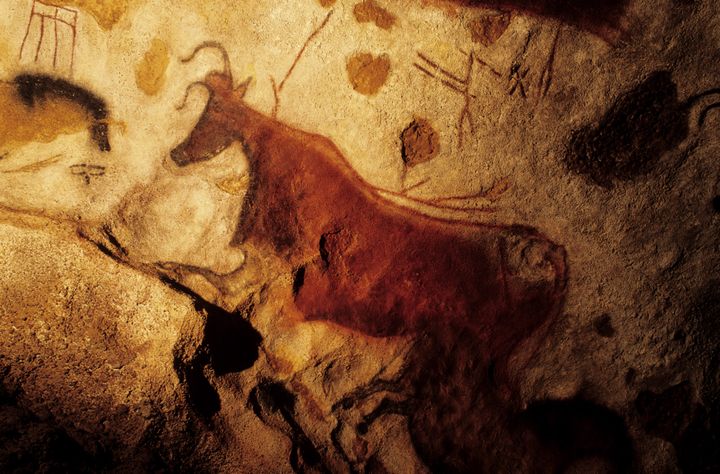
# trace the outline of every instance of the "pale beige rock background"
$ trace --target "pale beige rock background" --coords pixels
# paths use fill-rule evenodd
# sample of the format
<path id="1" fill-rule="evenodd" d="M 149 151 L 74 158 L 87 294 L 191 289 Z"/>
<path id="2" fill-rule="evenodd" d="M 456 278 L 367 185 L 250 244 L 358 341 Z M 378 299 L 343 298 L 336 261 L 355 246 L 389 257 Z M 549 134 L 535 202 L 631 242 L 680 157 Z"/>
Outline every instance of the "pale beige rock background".
<path id="1" fill-rule="evenodd" d="M 240 290 L 225 300 L 205 279 L 190 275 L 189 286 L 221 311 L 233 311 L 250 297 L 255 309 L 249 322 L 262 340 L 253 366 L 219 375 L 207 358 L 206 311 L 147 272 L 154 263 L 172 261 L 227 273 L 244 264 L 243 252 L 229 247 L 244 192 L 217 185 L 248 173 L 242 148 L 233 146 L 214 161 L 179 170 L 166 166 L 170 150 L 188 136 L 204 106 L 206 95 L 195 88 L 185 109 L 177 110 L 187 86 L 221 64 L 220 55 L 207 51 L 190 64 L 180 62 L 202 41 L 215 40 L 227 47 L 235 79 L 252 78 L 245 100 L 268 115 L 275 105 L 271 78 L 281 82 L 308 36 L 331 15 L 301 57 L 281 92 L 277 117 L 292 126 L 330 137 L 367 183 L 396 193 L 403 190 L 400 133 L 416 117 L 428 118 L 441 139 L 438 156 L 407 171 L 406 186 L 429 180 L 409 193 L 422 199 L 476 193 L 507 177 L 510 188 L 496 200 L 474 199 L 472 204 L 493 206 L 495 214 L 436 210 L 396 196 L 391 199 L 434 215 L 481 222 L 530 225 L 567 249 L 569 269 L 568 291 L 562 315 L 521 377 L 521 402 L 581 396 L 621 414 L 632 438 L 637 472 L 682 472 L 676 446 L 644 426 L 636 402 L 641 391 L 660 393 L 686 381 L 692 389 L 676 403 L 717 416 L 720 215 L 711 202 L 720 193 L 719 138 L 720 113 L 709 112 L 703 127 L 696 126 L 700 108 L 691 109 L 688 138 L 660 157 L 651 172 L 607 190 L 568 170 L 563 162 L 571 131 L 599 120 L 616 99 L 657 70 L 670 70 L 681 100 L 720 84 L 720 10 L 715 1 L 632 1 L 625 16 L 628 35 L 615 45 L 566 25 L 561 27 L 550 90 L 541 98 L 535 85 L 548 58 L 557 24 L 550 20 L 518 14 L 494 46 L 474 43 L 466 22 L 478 12 L 460 8 L 456 15 L 416 2 L 377 1 L 398 18 L 390 30 L 355 21 L 355 0 L 340 0 L 328 8 L 310 0 L 251 2 L 136 0 L 108 31 L 80 7 L 73 73 L 18 56 L 30 11 L 29 0 L 0 0 L 0 79 L 7 81 L 20 72 L 54 73 L 83 85 L 106 100 L 112 120 L 124 126 L 110 126 L 111 153 L 104 154 L 88 146 L 88 132 L 60 136 L 52 143 L 23 143 L 0 162 L 0 361 L 3 424 L 24 426 L 0 461 L 31 469 L 74 468 L 54 459 L 48 438 L 76 449 L 87 468 L 154 469 L 161 467 L 230 472 L 292 472 L 291 460 L 299 430 L 332 473 L 371 468 L 356 445 L 366 442 L 388 472 L 426 472 L 400 415 L 387 415 L 366 434 L 332 430 L 355 423 L 372 408 L 335 409 L 334 404 L 375 377 L 391 378 L 399 372 L 411 340 L 368 339 L 326 323 L 288 321 L 278 303 L 288 283 L 266 277 L 262 293 Z M 478 65 L 468 86 L 473 130 L 457 128 L 465 98 L 415 68 L 420 52 L 461 77 L 470 51 L 505 74 L 531 33 L 523 64 L 529 66 L 527 98 L 508 93 L 508 83 Z M 359 51 L 388 56 L 391 66 L 387 82 L 371 97 L 354 91 L 347 77 L 346 58 Z M 136 67 L 157 37 L 165 43 L 169 57 L 164 84 L 157 94 L 149 97 L 136 83 Z M 280 384 L 297 397 L 292 424 L 279 410 L 253 410 L 252 399 L 262 406 L 262 384 Z M 105 255 L 80 235 L 95 239 L 110 227 L 128 253 L 124 265 Z M 66 171 L 76 163 L 100 163 L 108 168 L 104 177 L 87 184 Z M 61 160 L 35 174 L 5 172 L 57 153 Z M 192 397 L 218 397 L 220 410 L 199 414 Z M 200 395 L 188 392 L 188 377 L 202 377 Z M 612 330 L 596 325 L 607 314 Z"/>

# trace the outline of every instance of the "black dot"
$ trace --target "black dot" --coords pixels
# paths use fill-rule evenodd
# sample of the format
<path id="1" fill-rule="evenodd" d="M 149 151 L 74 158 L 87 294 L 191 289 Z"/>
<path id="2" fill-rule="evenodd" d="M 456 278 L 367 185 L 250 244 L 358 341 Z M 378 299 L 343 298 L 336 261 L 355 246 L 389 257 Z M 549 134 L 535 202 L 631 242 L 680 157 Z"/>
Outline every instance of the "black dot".
<path id="1" fill-rule="evenodd" d="M 713 209 L 716 213 L 720 213 L 720 195 L 716 196 L 712 199 L 712 205 Z"/>
<path id="2" fill-rule="evenodd" d="M 593 325 L 597 333 L 603 337 L 609 338 L 614 336 L 616 332 L 612 324 L 611 316 L 607 314 L 603 314 L 595 319 L 593 322 Z"/>
<path id="3" fill-rule="evenodd" d="M 679 329 L 674 332 L 673 339 L 673 341 L 680 342 L 684 341 L 686 337 L 686 334 L 684 330 L 680 329 Z"/>

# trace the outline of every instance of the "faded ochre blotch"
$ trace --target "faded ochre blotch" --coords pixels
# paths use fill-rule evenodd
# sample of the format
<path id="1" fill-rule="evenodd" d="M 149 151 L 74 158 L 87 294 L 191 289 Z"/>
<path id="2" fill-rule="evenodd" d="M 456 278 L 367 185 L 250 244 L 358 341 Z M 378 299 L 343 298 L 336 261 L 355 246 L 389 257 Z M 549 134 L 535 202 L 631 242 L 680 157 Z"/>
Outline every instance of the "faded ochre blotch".
<path id="1" fill-rule="evenodd" d="M 169 51 L 166 43 L 157 38 L 152 41 L 149 49 L 135 67 L 135 71 L 136 85 L 146 94 L 151 96 L 157 94 L 162 88 L 165 82 L 166 71 L 169 61 Z"/>
<path id="2" fill-rule="evenodd" d="M 393 14 L 379 5 L 373 0 L 364 0 L 364 1 L 355 5 L 353 9 L 354 16 L 359 23 L 364 23 L 371 22 L 381 29 L 390 30 L 395 23 L 396 18 Z"/>
<path id="3" fill-rule="evenodd" d="M 249 175 L 246 174 L 238 176 L 234 176 L 220 180 L 215 184 L 219 189 L 229 194 L 239 196 L 243 196 L 247 190 L 250 183 L 250 179 Z"/>
<path id="4" fill-rule="evenodd" d="M 369 53 L 362 52 L 352 55 L 347 61 L 347 69 L 349 80 L 354 90 L 365 95 L 375 95 L 385 83 L 388 77 L 391 68 L 389 56 L 386 53 L 376 57 Z"/>

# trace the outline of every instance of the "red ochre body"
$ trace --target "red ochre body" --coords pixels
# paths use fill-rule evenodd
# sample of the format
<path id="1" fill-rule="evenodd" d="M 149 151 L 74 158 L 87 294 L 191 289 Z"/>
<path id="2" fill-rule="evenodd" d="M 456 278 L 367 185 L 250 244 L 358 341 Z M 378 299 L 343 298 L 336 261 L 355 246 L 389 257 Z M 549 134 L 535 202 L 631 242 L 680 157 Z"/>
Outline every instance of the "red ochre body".
<path id="1" fill-rule="evenodd" d="M 209 159 L 236 140 L 243 144 L 250 163 L 251 183 L 233 243 L 276 255 L 294 268 L 294 304 L 306 320 L 324 320 L 375 337 L 401 336 L 421 332 L 444 334 L 469 330 L 492 358 L 505 354 L 559 312 L 565 293 L 566 269 L 565 250 L 529 227 L 472 224 L 434 218 L 386 200 L 354 171 L 332 141 L 320 135 L 300 131 L 250 108 L 222 75 L 212 73 L 206 81 L 211 94 L 206 110 L 188 139 L 171 153 L 173 160 L 180 166 Z"/>

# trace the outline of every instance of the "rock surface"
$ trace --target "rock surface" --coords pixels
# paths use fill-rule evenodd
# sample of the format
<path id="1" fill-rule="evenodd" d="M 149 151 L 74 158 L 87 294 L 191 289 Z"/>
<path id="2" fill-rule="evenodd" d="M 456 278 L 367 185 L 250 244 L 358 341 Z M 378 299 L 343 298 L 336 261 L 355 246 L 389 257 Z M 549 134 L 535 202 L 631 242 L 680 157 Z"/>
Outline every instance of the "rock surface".
<path id="1" fill-rule="evenodd" d="M 2 472 L 55 471 L 319 472 L 708 473 L 720 471 L 720 138 L 720 7 L 713 0 L 610 1 L 291 0 L 253 2 L 141 0 L 111 2 L 4 0 L 0 17 L 0 98 L 8 118 L 0 127 L 0 464 Z"/>

